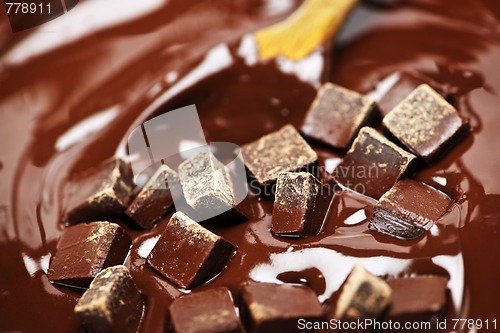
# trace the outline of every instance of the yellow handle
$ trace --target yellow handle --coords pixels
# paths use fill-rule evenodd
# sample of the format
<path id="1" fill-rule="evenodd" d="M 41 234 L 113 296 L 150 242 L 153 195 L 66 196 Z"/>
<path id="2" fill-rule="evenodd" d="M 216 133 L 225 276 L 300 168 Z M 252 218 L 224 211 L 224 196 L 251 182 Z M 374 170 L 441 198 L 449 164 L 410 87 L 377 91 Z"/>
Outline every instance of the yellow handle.
<path id="1" fill-rule="evenodd" d="M 312 52 L 320 45 L 335 35 L 350 12 L 353 7 L 357 4 L 358 0 L 305 0 L 303 4 L 291 15 L 285 20 L 256 32 L 255 35 L 259 51 L 259 57 L 264 60 L 272 58 L 280 55 L 293 60 L 299 60 Z"/>

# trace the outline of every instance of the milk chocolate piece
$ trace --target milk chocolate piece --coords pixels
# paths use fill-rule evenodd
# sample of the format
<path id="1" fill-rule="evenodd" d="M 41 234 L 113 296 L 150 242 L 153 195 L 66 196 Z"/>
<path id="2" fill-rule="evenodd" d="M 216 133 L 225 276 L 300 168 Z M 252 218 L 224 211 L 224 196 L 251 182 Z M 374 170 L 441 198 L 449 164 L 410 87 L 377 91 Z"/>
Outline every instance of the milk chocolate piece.
<path id="1" fill-rule="evenodd" d="M 390 190 L 381 197 L 374 210 L 373 216 L 369 226 L 371 230 L 377 231 L 401 239 L 414 239 L 420 237 L 425 231 L 430 229 L 439 218 L 444 215 L 452 203 L 452 200 L 444 193 L 426 184 L 409 179 L 401 179 Z"/>
<path id="2" fill-rule="evenodd" d="M 393 74 L 397 75 L 397 79 L 390 89 L 386 92 L 378 102 L 378 107 L 380 114 L 384 117 L 390 112 L 411 93 L 414 89 L 423 84 L 428 84 L 445 98 L 450 101 L 453 97 L 449 92 L 449 88 L 444 86 L 423 74 L 415 71 L 403 71 Z"/>
<path id="3" fill-rule="evenodd" d="M 368 124 L 372 120 L 376 114 L 376 102 L 369 97 L 336 85 L 329 83 L 325 83 L 320 89 L 306 116 L 301 132 L 306 136 L 336 148 L 343 149 L 347 148 L 351 144 L 361 127 Z"/>
<path id="4" fill-rule="evenodd" d="M 343 160 L 334 171 L 333 175 L 336 180 L 343 185 L 349 188 L 373 198 L 378 199 L 393 186 L 398 179 L 404 174 L 411 171 L 414 165 L 415 156 L 402 149 L 390 141 L 374 129 L 369 127 L 364 127 L 360 131 L 352 146 L 345 156 Z"/>
<path id="5" fill-rule="evenodd" d="M 170 305 L 169 312 L 174 333 L 215 333 L 219 332 L 236 333 L 242 332 L 241 324 L 235 310 L 229 290 L 225 286 L 195 293 L 177 299 Z"/>
<path id="6" fill-rule="evenodd" d="M 295 173 L 291 172 L 283 172 L 278 175 L 274 205 L 273 209 L 271 231 L 275 234 L 282 236 L 300 236 L 315 235 L 320 232 L 328 207 L 333 195 L 327 187 L 323 187 L 320 181 L 310 173 L 304 172 Z"/>
<path id="7" fill-rule="evenodd" d="M 351 272 L 341 287 L 336 304 L 333 318 L 345 321 L 351 321 L 367 319 L 375 319 L 379 317 L 389 304 L 391 299 L 391 290 L 388 284 L 380 278 L 375 276 L 370 273 L 360 265 L 356 265 Z"/>
<path id="8" fill-rule="evenodd" d="M 105 219 L 111 219 L 119 217 L 123 214 L 129 203 L 132 189 L 132 174 L 130 165 L 117 158 L 109 161 L 97 167 L 79 174 L 69 181 L 64 190 L 64 196 L 68 201 L 66 205 L 66 213 L 63 219 L 66 224 L 74 224 L 84 222 L 88 222 Z"/>
<path id="9" fill-rule="evenodd" d="M 155 223 L 159 221 L 172 206 L 173 202 L 172 194 L 170 190 L 169 181 L 175 180 L 178 177 L 176 173 L 166 165 L 161 165 L 135 197 L 127 209 L 126 214 L 134 220 L 141 228 L 148 229 L 152 228 Z"/>
<path id="10" fill-rule="evenodd" d="M 192 288 L 201 285 L 222 271 L 225 266 L 236 249 L 236 247 L 219 236 L 213 233 L 188 217 L 183 212 L 177 211 L 171 218 L 166 228 L 148 257 L 148 264 L 165 277 L 177 285 L 183 288 Z"/>
<path id="11" fill-rule="evenodd" d="M 297 171 L 308 167 L 317 161 L 317 155 L 292 125 L 286 125 L 279 130 L 270 134 L 266 135 L 251 143 L 244 145 L 241 150 L 245 165 L 255 178 L 260 185 L 267 185 L 275 182 L 280 172 L 289 171 Z"/>
<path id="12" fill-rule="evenodd" d="M 89 288 L 83 295 L 75 307 L 75 313 L 88 332 L 96 333 L 127 332 L 131 333 L 136 332 L 141 319 L 143 308 L 143 302 L 140 293 L 137 289 L 128 270 L 125 266 L 119 265 L 107 268 L 98 274 L 92 282 Z"/>
<path id="13" fill-rule="evenodd" d="M 405 322 L 427 322 L 431 323 L 433 330 L 437 331 L 435 325 L 437 319 L 442 320 L 446 318 L 447 302 L 447 278 L 438 276 L 420 276 L 416 277 L 412 277 L 393 279 L 387 280 L 387 284 L 392 288 L 392 299 L 389 307 L 382 319 L 385 321 L 400 322 L 402 328 Z M 415 332 L 420 330 L 414 330 Z"/>
<path id="14" fill-rule="evenodd" d="M 75 226 L 68 227 L 63 233 L 58 243 L 56 252 L 51 260 L 48 272 L 48 276 L 51 281 L 67 285 L 79 287 L 88 287 L 93 278 L 103 269 L 107 267 L 123 263 L 127 255 L 132 242 L 125 230 L 116 224 L 107 222 L 98 221 L 87 224 L 82 223 Z"/>
<path id="15" fill-rule="evenodd" d="M 411 151 L 420 157 L 430 162 L 437 158 L 438 154 L 455 144 L 468 132 L 469 126 L 461 118 L 455 108 L 451 105 L 440 95 L 429 86 L 426 83 L 418 87 L 389 113 L 383 120 L 383 125 L 400 141 Z"/>
<path id="16" fill-rule="evenodd" d="M 324 316 L 322 308 L 315 293 L 307 287 L 303 286 L 289 284 L 251 283 L 243 286 L 241 293 L 242 304 L 241 313 L 245 321 L 247 321 L 250 328 L 250 332 L 267 333 L 282 332 L 305 332 L 299 329 L 298 320 L 302 319 L 309 323 L 323 320 Z"/>

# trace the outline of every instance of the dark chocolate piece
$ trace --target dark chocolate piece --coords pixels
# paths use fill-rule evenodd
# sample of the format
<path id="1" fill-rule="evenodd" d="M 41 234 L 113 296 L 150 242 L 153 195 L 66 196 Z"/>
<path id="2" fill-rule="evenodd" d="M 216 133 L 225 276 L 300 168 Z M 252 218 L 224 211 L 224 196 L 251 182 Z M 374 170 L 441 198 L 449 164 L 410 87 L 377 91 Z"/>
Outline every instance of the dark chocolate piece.
<path id="1" fill-rule="evenodd" d="M 236 249 L 236 247 L 197 223 L 183 213 L 178 211 L 171 218 L 166 228 L 148 257 L 148 262 L 150 266 L 174 283 L 183 288 L 192 288 L 204 283 L 222 271 Z"/>
<path id="2" fill-rule="evenodd" d="M 426 184 L 409 179 L 402 179 L 397 182 L 389 191 L 382 196 L 375 207 L 373 216 L 369 226 L 371 230 L 374 230 L 401 239 L 414 239 L 420 237 L 425 231 L 430 229 L 439 218 L 444 215 L 452 203 L 452 200 L 444 193 Z"/>
<path id="3" fill-rule="evenodd" d="M 399 322 L 402 328 L 406 322 L 429 322 L 432 330 L 437 331 L 436 320 L 442 321 L 446 317 L 447 307 L 447 278 L 438 276 L 420 276 L 404 278 L 392 279 L 387 280 L 387 284 L 392 288 L 392 299 L 391 304 L 382 319 L 385 321 Z M 415 332 L 420 331 L 416 328 Z"/>
<path id="4" fill-rule="evenodd" d="M 324 317 L 323 311 L 315 293 L 307 287 L 303 286 L 288 284 L 251 283 L 243 286 L 241 293 L 242 305 L 241 313 L 245 321 L 247 321 L 250 328 L 250 332 L 267 333 L 282 332 L 303 332 L 304 330 L 300 330 L 298 324 L 299 318 L 310 323 L 321 321 Z"/>
<path id="5" fill-rule="evenodd" d="M 406 98 L 391 111 L 383 120 L 383 125 L 412 152 L 429 162 L 437 158 L 438 154 L 457 143 L 462 136 L 467 132 L 469 128 L 459 115 L 455 108 L 451 105 L 440 95 L 429 86 L 426 83 L 418 87 Z"/>
<path id="6" fill-rule="evenodd" d="M 64 189 L 64 198 L 68 200 L 66 204 L 66 212 L 63 219 L 66 224 L 73 224 L 120 217 L 128 206 L 132 190 L 132 174 L 130 166 L 121 159 L 115 158 L 93 169 L 86 171 L 75 176 L 67 183 Z"/>
<path id="7" fill-rule="evenodd" d="M 260 185 L 267 185 L 275 182 L 279 173 L 286 171 L 298 171 L 311 165 L 317 161 L 317 155 L 292 125 L 286 125 L 279 130 L 270 134 L 266 135 L 251 143 L 244 145 L 241 150 L 245 165 L 255 178 Z"/>
<path id="8" fill-rule="evenodd" d="M 334 178 L 344 186 L 373 198 L 377 199 L 390 189 L 401 176 L 412 169 L 416 157 L 402 149 L 390 141 L 374 129 L 369 127 L 364 127 L 360 131 L 352 146 L 345 156 L 343 160 L 336 168 L 333 173 Z"/>
<path id="9" fill-rule="evenodd" d="M 133 281 L 128 269 L 125 266 L 119 265 L 107 268 L 100 272 L 91 283 L 89 288 L 83 295 L 75 307 L 75 312 L 81 322 L 88 332 L 97 333 L 126 332 L 136 332 L 141 319 L 143 308 L 143 302 L 140 294 Z"/>
<path id="10" fill-rule="evenodd" d="M 271 231 L 275 234 L 282 236 L 302 236 L 315 235 L 320 232 L 330 202 L 333 195 L 327 187 L 323 187 L 320 181 L 310 173 L 304 172 L 292 173 L 294 172 L 283 172 L 278 175 L 272 219 Z"/>
<path id="11" fill-rule="evenodd" d="M 63 233 L 58 243 L 56 252 L 51 260 L 48 272 L 48 276 L 51 281 L 72 286 L 83 287 L 88 287 L 93 278 L 103 269 L 107 267 L 123 263 L 127 255 L 132 242 L 125 230 L 116 224 L 112 223 L 99 221 L 86 224 L 79 224 L 75 226 L 68 227 Z"/>
<path id="12" fill-rule="evenodd" d="M 386 116 L 390 112 L 411 93 L 414 89 L 423 84 L 428 84 L 445 98 L 448 100 L 453 98 L 448 88 L 423 74 L 415 71 L 401 71 L 392 75 L 397 75 L 396 80 L 390 88 L 380 99 L 377 104 L 378 104 L 379 111 L 382 117 Z"/>
<path id="13" fill-rule="evenodd" d="M 360 265 L 355 265 L 353 269 L 341 287 L 336 304 L 333 318 L 345 321 L 352 321 L 366 319 L 375 319 L 380 316 L 390 303 L 391 297 L 391 290 L 388 284 L 380 278 L 375 276 L 370 273 Z"/>
<path id="14" fill-rule="evenodd" d="M 214 333 L 218 332 L 237 333 L 242 332 L 242 328 L 233 303 L 229 290 L 223 286 L 205 291 L 195 293 L 177 299 L 170 305 L 169 312 L 174 333 Z"/>
<path id="15" fill-rule="evenodd" d="M 145 229 L 149 229 L 164 216 L 167 211 L 173 206 L 173 200 L 169 185 L 169 181 L 171 181 L 177 177 L 176 173 L 167 166 L 162 164 L 158 169 L 135 197 L 127 209 L 126 214 L 130 217 L 141 227 Z"/>
<path id="16" fill-rule="evenodd" d="M 369 97 L 336 85 L 329 83 L 325 83 L 320 89 L 306 116 L 301 132 L 306 136 L 336 148 L 343 149 L 349 147 L 361 127 L 368 124 L 372 118 L 373 119 L 376 112 L 376 102 Z"/>

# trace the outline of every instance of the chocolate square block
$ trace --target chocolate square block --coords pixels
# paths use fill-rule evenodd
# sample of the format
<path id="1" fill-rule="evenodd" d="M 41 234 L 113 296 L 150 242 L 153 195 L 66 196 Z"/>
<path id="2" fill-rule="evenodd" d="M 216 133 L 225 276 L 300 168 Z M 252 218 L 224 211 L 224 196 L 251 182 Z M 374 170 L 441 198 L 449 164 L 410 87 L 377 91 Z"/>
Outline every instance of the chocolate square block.
<path id="1" fill-rule="evenodd" d="M 389 190 L 401 176 L 412 170 L 416 157 L 402 149 L 390 141 L 374 129 L 369 127 L 364 127 L 360 131 L 352 146 L 345 156 L 343 160 L 336 168 L 333 173 L 334 178 L 341 184 L 351 189 L 376 199 L 380 198 L 383 194 Z"/>
<path id="2" fill-rule="evenodd" d="M 373 119 L 376 114 L 376 102 L 369 97 L 336 85 L 329 83 L 325 83 L 320 89 L 306 116 L 301 132 L 306 136 L 331 146 L 335 148 L 342 149 L 349 147 L 361 127 L 368 124 Z"/>
<path id="3" fill-rule="evenodd" d="M 387 283 L 380 278 L 375 276 L 370 273 L 360 265 L 356 265 L 351 272 L 341 287 L 336 304 L 333 318 L 345 321 L 353 321 L 367 319 L 375 319 L 380 316 L 390 303 L 391 297 L 391 289 Z"/>
<path id="4" fill-rule="evenodd" d="M 79 287 L 88 287 L 93 278 L 103 269 L 107 267 L 123 263 L 127 255 L 132 242 L 125 230 L 116 224 L 107 222 L 98 221 L 87 224 L 79 224 L 75 226 L 68 227 L 63 233 L 58 243 L 56 252 L 51 260 L 48 272 L 48 277 L 51 281 L 67 285 Z"/>
<path id="5" fill-rule="evenodd" d="M 201 285 L 222 271 L 225 266 L 236 249 L 236 247 L 197 223 L 178 210 L 171 218 L 166 228 L 148 257 L 147 261 L 149 265 L 165 277 L 177 285 L 183 288 L 192 288 Z"/>
<path id="6" fill-rule="evenodd" d="M 243 317 L 248 323 L 251 332 L 265 333 L 284 332 L 304 332 L 299 329 L 298 320 L 302 319 L 309 323 L 323 320 L 324 316 L 322 308 L 315 293 L 307 287 L 303 286 L 289 284 L 251 283 L 243 286 L 241 293 L 242 306 L 241 313 Z"/>
<path id="7" fill-rule="evenodd" d="M 437 319 L 442 320 L 446 318 L 447 306 L 447 278 L 438 276 L 419 276 L 403 278 L 393 279 L 386 280 L 392 291 L 392 299 L 391 304 L 382 319 L 385 321 L 397 322 L 403 324 L 407 322 L 427 322 L 431 323 L 433 329 L 437 331 L 435 325 Z M 416 332 L 420 330 L 413 330 Z"/>
<path id="8" fill-rule="evenodd" d="M 130 199 L 133 185 L 132 176 L 132 172 L 129 164 L 120 159 L 116 158 L 109 161 L 97 167 L 79 174 L 70 179 L 64 189 L 64 198 L 68 200 L 65 205 L 66 207 L 66 212 L 63 219 L 65 223 L 72 224 L 110 219 L 120 217 L 128 206 Z"/>
<path id="9" fill-rule="evenodd" d="M 262 137 L 256 141 L 242 146 L 242 154 L 245 165 L 255 178 L 260 185 L 264 185 L 273 184 L 276 180 L 279 173 L 287 171 L 298 171 L 311 165 L 317 161 L 317 155 L 292 125 L 287 125 L 277 131 Z"/>
<path id="10" fill-rule="evenodd" d="M 143 308 L 143 302 L 140 293 L 136 287 L 128 270 L 125 266 L 119 265 L 107 268 L 100 272 L 91 283 L 89 288 L 83 295 L 75 307 L 75 313 L 85 328 L 90 332 L 106 333 L 109 332 L 136 332 L 141 319 Z"/>
<path id="11" fill-rule="evenodd" d="M 218 332 L 236 333 L 243 332 L 239 319 L 236 313 L 230 293 L 228 289 L 224 287 L 221 287 L 195 293 L 177 299 L 170 305 L 169 312 L 174 333 L 195 333 Z"/>
<path id="12" fill-rule="evenodd" d="M 369 225 L 370 229 L 401 239 L 414 239 L 420 237 L 425 231 L 430 229 L 439 218 L 444 215 L 452 203 L 452 200 L 444 193 L 426 184 L 409 179 L 401 179 L 390 190 L 381 197 L 374 210 L 374 213 Z"/>
<path id="13" fill-rule="evenodd" d="M 393 74 L 397 75 L 396 80 L 390 88 L 382 97 L 378 102 L 379 113 L 384 117 L 390 112 L 411 93 L 414 89 L 423 84 L 428 84 L 445 98 L 448 100 L 453 98 L 449 88 L 437 82 L 423 74 L 415 71 L 403 71 Z"/>
<path id="14" fill-rule="evenodd" d="M 166 165 L 161 165 L 139 192 L 132 201 L 126 211 L 126 214 L 130 217 L 143 229 L 149 229 L 153 227 L 155 223 L 159 221 L 173 205 L 173 198 L 170 190 L 169 181 L 173 181 L 177 178 L 177 174 Z"/>
<path id="15" fill-rule="evenodd" d="M 426 83 L 418 87 L 389 113 L 383 120 L 383 125 L 400 141 L 411 151 L 418 156 L 429 162 L 437 158 L 439 154 L 458 142 L 468 131 L 469 127 L 461 118 L 455 108 L 451 105 L 440 95 L 429 86 Z"/>
<path id="16" fill-rule="evenodd" d="M 300 236 L 315 235 L 320 232 L 330 202 L 333 197 L 333 193 L 327 187 L 323 187 L 320 181 L 310 173 L 304 172 L 292 173 L 294 172 L 283 172 L 278 175 L 272 219 L 271 231 L 275 234 L 282 236 Z"/>

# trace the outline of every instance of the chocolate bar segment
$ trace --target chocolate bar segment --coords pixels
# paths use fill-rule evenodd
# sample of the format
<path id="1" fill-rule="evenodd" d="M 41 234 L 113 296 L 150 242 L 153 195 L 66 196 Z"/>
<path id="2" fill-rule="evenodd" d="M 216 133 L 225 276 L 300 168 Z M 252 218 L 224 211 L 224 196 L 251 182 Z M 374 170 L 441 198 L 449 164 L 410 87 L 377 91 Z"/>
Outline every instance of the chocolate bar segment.
<path id="1" fill-rule="evenodd" d="M 414 239 L 423 235 L 425 231 L 430 229 L 439 218 L 444 215 L 452 203 L 452 200 L 444 193 L 426 184 L 409 179 L 402 179 L 395 184 L 390 190 L 381 197 L 374 210 L 374 213 L 369 225 L 370 229 L 401 239 Z"/>
<path id="2" fill-rule="evenodd" d="M 380 278 L 373 275 L 360 265 L 356 265 L 351 272 L 343 284 L 337 299 L 333 316 L 336 319 L 347 321 L 353 321 L 365 319 L 375 319 L 380 316 L 390 303 L 391 297 L 391 289 L 387 283 Z"/>
<path id="3" fill-rule="evenodd" d="M 284 332 L 298 332 L 305 331 L 299 329 L 298 321 L 301 319 L 309 323 L 321 321 L 324 317 L 323 311 L 315 293 L 307 287 L 303 286 L 288 284 L 250 283 L 242 287 L 241 296 L 242 304 L 241 313 L 251 332 L 265 333 Z"/>
<path id="4" fill-rule="evenodd" d="M 399 322 L 402 328 L 405 322 L 427 322 L 431 324 L 433 330 L 437 332 L 436 322 L 439 318 L 441 322 L 446 316 L 448 300 L 447 299 L 447 278 L 438 276 L 418 276 L 386 280 L 392 291 L 392 299 L 391 304 L 382 319 L 385 321 Z M 415 332 L 420 331 L 415 328 Z M 413 331 L 409 329 L 406 331 Z"/>
<path id="5" fill-rule="evenodd" d="M 467 133 L 469 128 L 459 115 L 455 108 L 451 105 L 440 95 L 429 86 L 426 83 L 418 87 L 406 98 L 391 111 L 383 120 L 383 125 L 400 141 L 411 151 L 418 156 L 430 162 L 437 158 L 438 154 L 455 144 Z"/>
<path id="6" fill-rule="evenodd" d="M 372 120 L 376 114 L 376 102 L 369 97 L 336 85 L 329 83 L 325 83 L 320 89 L 306 116 L 301 132 L 306 136 L 331 146 L 335 148 L 342 149 L 349 147 L 361 127 L 368 124 Z"/>
<path id="7" fill-rule="evenodd" d="M 170 190 L 169 181 L 173 181 L 177 178 L 177 174 L 166 165 L 161 165 L 135 197 L 127 209 L 126 214 L 130 217 L 143 229 L 149 229 L 153 227 L 155 223 L 159 221 L 173 205 L 173 198 Z"/>
<path id="8" fill-rule="evenodd" d="M 75 313 L 88 332 L 97 333 L 123 332 L 130 333 L 136 332 L 140 322 L 143 310 L 143 302 L 140 293 L 136 287 L 128 270 L 125 266 L 119 265 L 107 268 L 98 274 L 92 282 L 89 288 L 83 295 L 75 307 Z"/>
<path id="9" fill-rule="evenodd" d="M 230 293 L 228 289 L 224 287 L 221 287 L 195 293 L 177 299 L 170 305 L 169 312 L 173 332 L 178 333 L 196 333 L 217 332 L 238 333 L 243 332 L 239 319 L 236 313 Z"/>
<path id="10" fill-rule="evenodd" d="M 67 184 L 64 189 L 64 198 L 68 200 L 65 205 L 66 207 L 66 212 L 63 219 L 65 223 L 72 224 L 110 219 L 120 217 L 128 206 L 130 199 L 133 185 L 132 176 L 132 172 L 129 164 L 118 158 L 115 158 L 97 167 L 74 176 Z"/>
<path id="11" fill-rule="evenodd" d="M 178 211 L 171 218 L 166 228 L 148 257 L 147 261 L 149 265 L 165 277 L 180 287 L 189 289 L 201 285 L 222 271 L 225 266 L 236 249 L 236 247 L 219 236 L 211 232 L 187 216 L 182 212 Z"/>
<path id="12" fill-rule="evenodd" d="M 86 288 L 97 274 L 103 269 L 107 267 L 123 263 L 127 255 L 132 242 L 125 230 L 116 224 L 107 222 L 98 221 L 87 224 L 80 224 L 69 227 L 64 231 L 58 243 L 56 252 L 51 260 L 48 272 L 48 276 L 51 281 L 67 285 Z"/>
<path id="13" fill-rule="evenodd" d="M 368 196 L 377 199 L 390 189 L 401 176 L 413 169 L 414 164 L 416 157 L 402 149 L 390 141 L 374 129 L 369 127 L 363 127 L 342 161 L 333 172 L 334 178 L 341 184 L 351 189 Z"/>
<path id="14" fill-rule="evenodd" d="M 262 137 L 256 141 L 242 146 L 241 150 L 245 165 L 255 178 L 260 185 L 274 184 L 280 172 L 291 171 L 297 171 L 308 167 L 317 161 L 317 155 L 292 125 L 287 125 L 277 131 Z"/>
<path id="15" fill-rule="evenodd" d="M 304 172 L 292 173 L 294 172 L 283 172 L 278 175 L 272 218 L 271 230 L 274 234 L 282 236 L 300 236 L 315 235 L 320 232 L 330 202 L 334 194 L 329 192 L 329 188 L 323 187 L 320 181 L 310 173 Z"/>

